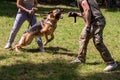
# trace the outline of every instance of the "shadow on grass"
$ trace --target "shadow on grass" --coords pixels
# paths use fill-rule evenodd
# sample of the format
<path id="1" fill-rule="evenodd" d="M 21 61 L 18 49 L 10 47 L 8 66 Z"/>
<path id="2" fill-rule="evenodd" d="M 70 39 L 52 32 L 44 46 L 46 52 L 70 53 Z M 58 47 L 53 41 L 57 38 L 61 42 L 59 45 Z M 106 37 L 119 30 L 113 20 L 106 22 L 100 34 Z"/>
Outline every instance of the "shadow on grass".
<path id="1" fill-rule="evenodd" d="M 4 0 L 0 2 L 0 16 L 14 17 L 15 17 L 18 9 L 15 2 L 4 1 Z M 57 8 L 61 9 L 61 8 L 65 10 L 64 13 L 67 13 L 71 11 L 78 11 L 79 12 L 78 8 L 77 10 L 76 8 L 78 7 L 73 7 L 69 8 L 65 7 L 60 7 L 56 5 L 48 5 L 51 6 L 53 7 L 46 7 L 42 6 L 38 7 L 38 9 L 37 13 L 40 14 L 41 17 L 45 17 L 49 11 L 53 10 L 54 9 L 59 9 Z M 114 12 L 118 11 L 118 8 L 114 7 L 116 8 L 112 7 L 114 8 L 110 8 L 100 7 L 107 10 L 105 11 Z M 49 4 L 45 4 L 47 5 Z"/>
<path id="2" fill-rule="evenodd" d="M 115 8 L 107 8 L 106 11 L 109 12 L 115 12 L 120 11 L 120 8 L 119 8 L 113 7 Z"/>
<path id="3" fill-rule="evenodd" d="M 22 53 L 22 51 L 25 52 L 37 53 L 41 51 L 40 50 L 39 48 L 33 49 L 22 48 L 21 51 Z"/>
<path id="4" fill-rule="evenodd" d="M 47 53 L 59 54 L 71 56 L 75 56 L 76 58 L 77 54 L 73 52 L 72 51 L 67 49 L 68 48 L 58 47 L 47 47 L 45 48 Z"/>
<path id="5" fill-rule="evenodd" d="M 81 68 L 82 67 L 77 64 L 72 65 L 67 63 L 65 60 L 57 59 L 53 59 L 55 60 L 50 61 L 47 63 L 41 63 L 37 64 L 29 62 L 25 63 L 26 62 L 17 61 L 18 64 L 16 64 L 9 66 L 1 66 L 0 69 L 0 80 L 119 80 L 120 78 L 119 79 L 120 73 L 120 65 L 118 69 L 112 72 L 97 72 L 99 73 L 95 72 L 89 73 L 89 71 L 84 75 L 83 76 L 82 72 L 79 72 L 75 69 L 79 68 L 80 71 Z"/>
<path id="6" fill-rule="evenodd" d="M 0 4 L 0 16 L 14 17 L 16 16 L 18 8 L 17 7 L 15 2 L 3 1 L 1 1 Z M 49 5 L 53 7 L 43 7 L 45 6 L 38 7 L 38 9 L 37 13 L 41 15 L 42 17 L 47 15 L 48 12 L 54 9 L 59 9 L 57 8 L 62 9 L 60 8 L 62 7 L 55 7 L 58 5 Z M 66 11 L 63 13 L 66 13 L 70 11 L 74 11 L 74 9 L 72 8 L 62 8 L 63 9 Z M 46 5 L 47 5 L 47 4 L 46 3 Z"/>
<path id="7" fill-rule="evenodd" d="M 120 76 L 119 78 L 120 74 L 120 61 L 118 63 L 117 61 L 118 64 L 118 66 L 114 71 L 106 72 L 101 73 L 103 72 L 93 74 L 92 72 L 89 76 L 85 77 L 88 78 L 85 80 L 89 79 L 87 80 L 120 80 Z"/>
<path id="8" fill-rule="evenodd" d="M 50 53 L 58 55 L 56 54 L 58 54 L 71 56 L 75 56 L 76 58 L 77 54 L 73 52 L 72 51 L 62 47 L 45 47 L 45 52 L 48 53 L 52 54 Z M 22 51 L 25 52 L 37 53 L 41 51 L 40 50 L 39 48 L 37 49 L 29 49 L 23 48 Z"/>
<path id="9" fill-rule="evenodd" d="M 115 12 L 120 11 L 120 8 L 116 7 L 107 8 L 105 7 L 101 7 L 99 8 L 105 9 L 106 12 Z"/>
<path id="10" fill-rule="evenodd" d="M 88 63 L 85 64 L 89 65 L 98 65 L 102 63 L 100 62 L 95 62 L 91 63 L 92 62 Z"/>
<path id="11" fill-rule="evenodd" d="M 6 59 L 6 57 L 4 56 L 0 56 L 0 60 Z"/>
<path id="12" fill-rule="evenodd" d="M 4 0 L 0 2 L 0 16 L 14 17 L 16 15 L 17 11 L 17 7 L 15 3 L 13 2 L 11 2 L 5 1 Z"/>
<path id="13" fill-rule="evenodd" d="M 4 66 L 0 67 L 0 80 L 77 80 L 82 79 L 75 69 L 79 66 L 77 65 L 71 65 L 65 62 L 67 61 L 63 60 L 56 60 L 58 59 L 48 62 L 50 63 L 45 63 L 37 64 L 31 63 L 27 62 L 29 63 L 20 62 L 20 61 L 16 63 L 20 63 L 18 64 L 17 64 L 10 66 Z"/>

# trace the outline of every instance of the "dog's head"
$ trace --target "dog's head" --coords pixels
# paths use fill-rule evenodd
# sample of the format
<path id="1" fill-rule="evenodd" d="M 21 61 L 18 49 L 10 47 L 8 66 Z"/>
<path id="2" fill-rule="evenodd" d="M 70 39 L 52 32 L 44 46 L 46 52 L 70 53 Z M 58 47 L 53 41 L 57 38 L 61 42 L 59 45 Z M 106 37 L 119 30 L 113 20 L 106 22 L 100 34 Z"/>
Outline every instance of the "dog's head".
<path id="1" fill-rule="evenodd" d="M 50 18 L 55 18 L 53 19 L 59 20 L 61 17 L 62 19 L 61 15 L 64 10 L 62 9 L 56 9 L 52 11 L 51 10 L 48 14 L 50 15 Z"/>

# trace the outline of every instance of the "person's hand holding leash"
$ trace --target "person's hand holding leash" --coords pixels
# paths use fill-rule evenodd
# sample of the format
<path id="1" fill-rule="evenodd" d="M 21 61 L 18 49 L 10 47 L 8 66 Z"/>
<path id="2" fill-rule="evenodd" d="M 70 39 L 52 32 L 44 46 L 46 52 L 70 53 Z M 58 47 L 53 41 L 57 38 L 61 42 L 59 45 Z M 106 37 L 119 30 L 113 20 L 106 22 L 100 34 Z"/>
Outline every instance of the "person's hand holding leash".
<path id="1" fill-rule="evenodd" d="M 30 14 L 34 14 L 36 10 L 37 12 L 38 9 L 34 7 L 33 6 L 32 10 L 29 10 L 28 13 Z"/>

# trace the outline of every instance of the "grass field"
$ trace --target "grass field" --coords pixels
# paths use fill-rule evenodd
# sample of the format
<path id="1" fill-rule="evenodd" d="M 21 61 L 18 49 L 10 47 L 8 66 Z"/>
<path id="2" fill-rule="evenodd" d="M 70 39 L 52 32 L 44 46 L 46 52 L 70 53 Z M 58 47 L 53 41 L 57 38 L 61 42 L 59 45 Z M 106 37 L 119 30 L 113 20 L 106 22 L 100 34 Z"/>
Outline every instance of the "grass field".
<path id="1" fill-rule="evenodd" d="M 15 51 L 7 50 L 4 49 L 4 47 L 7 42 L 15 17 L 17 10 L 16 6 L 14 2 L 13 3 L 2 1 L 0 3 L 0 80 L 120 80 L 120 66 L 115 70 L 111 72 L 104 72 L 103 70 L 106 66 L 97 50 L 95 48 L 91 39 L 90 42 L 88 46 L 88 51 L 86 64 L 70 64 L 70 60 L 71 61 L 76 58 L 78 49 L 79 49 L 79 36 L 81 31 L 84 26 L 84 22 L 81 18 L 77 18 L 77 23 L 73 23 L 73 18 L 68 18 L 66 14 L 70 11 L 79 11 L 76 7 L 72 7 L 64 5 L 42 5 L 44 4 L 39 5 L 37 13 L 41 14 L 37 17 L 38 21 L 42 19 L 48 11 L 58 8 L 62 8 L 66 10 L 65 11 L 63 15 L 63 19 L 62 19 L 58 22 L 58 26 L 55 32 L 55 39 L 45 47 L 46 51 L 47 52 L 41 52 L 38 50 L 38 46 L 35 40 L 29 45 L 25 48 L 25 50 L 20 53 L 16 53 Z M 106 18 L 107 23 L 105 28 L 103 38 L 104 36 L 104 41 L 106 45 L 110 51 L 114 59 L 120 63 L 120 12 L 116 9 L 109 9 L 101 8 L 101 9 L 103 13 Z M 26 21 L 22 26 L 16 37 L 14 42 L 13 45 L 17 42 L 24 31 L 27 30 L 28 23 Z M 43 40 L 44 42 L 44 38 L 42 38 Z"/>

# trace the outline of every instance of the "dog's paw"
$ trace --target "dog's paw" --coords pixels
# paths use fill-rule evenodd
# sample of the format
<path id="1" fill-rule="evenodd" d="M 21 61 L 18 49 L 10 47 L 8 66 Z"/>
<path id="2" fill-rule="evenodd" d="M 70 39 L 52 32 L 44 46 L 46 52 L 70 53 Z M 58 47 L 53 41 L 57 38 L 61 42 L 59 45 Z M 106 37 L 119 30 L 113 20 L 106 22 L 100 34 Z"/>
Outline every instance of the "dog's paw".
<path id="1" fill-rule="evenodd" d="M 17 48 L 15 48 L 15 51 L 19 53 L 20 53 L 20 50 Z"/>
<path id="2" fill-rule="evenodd" d="M 44 42 L 43 46 L 46 46 L 47 44 L 47 42 Z"/>

